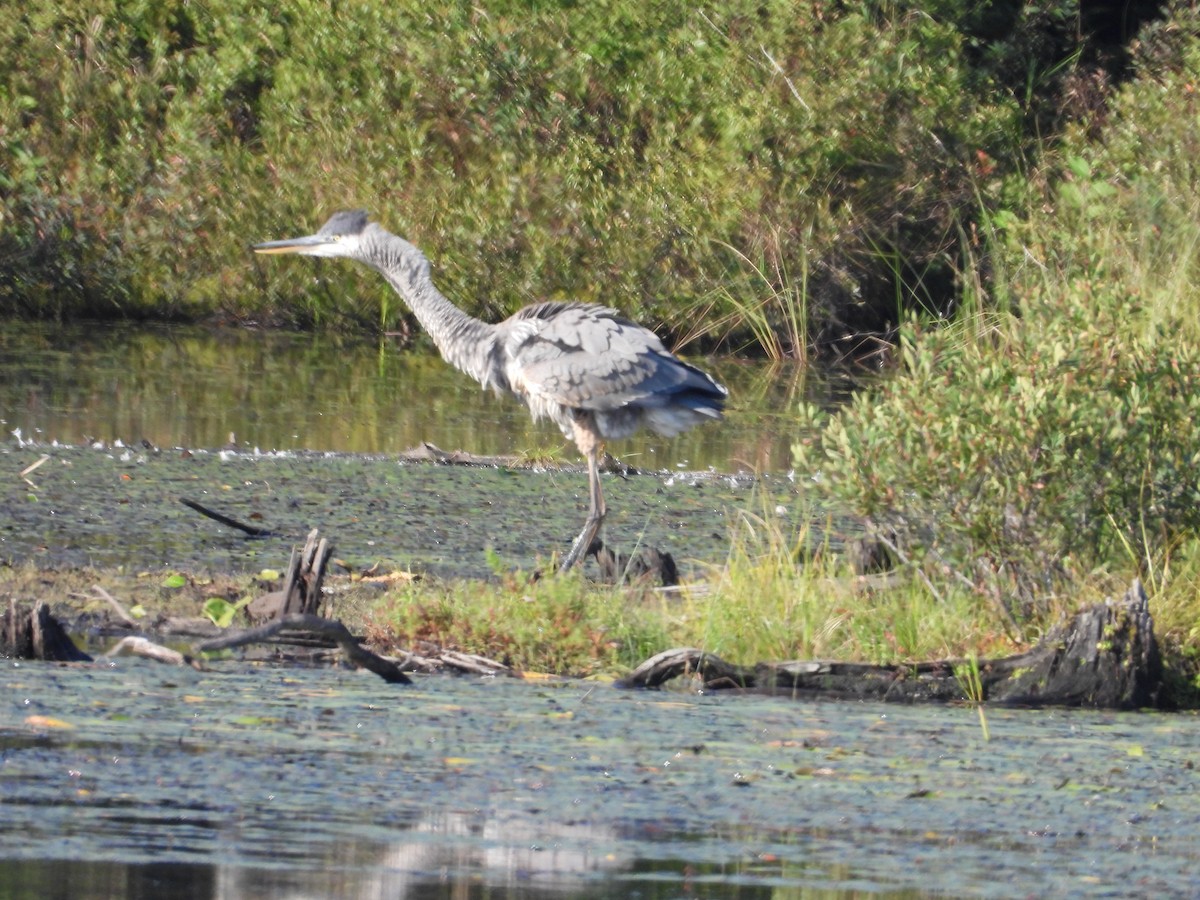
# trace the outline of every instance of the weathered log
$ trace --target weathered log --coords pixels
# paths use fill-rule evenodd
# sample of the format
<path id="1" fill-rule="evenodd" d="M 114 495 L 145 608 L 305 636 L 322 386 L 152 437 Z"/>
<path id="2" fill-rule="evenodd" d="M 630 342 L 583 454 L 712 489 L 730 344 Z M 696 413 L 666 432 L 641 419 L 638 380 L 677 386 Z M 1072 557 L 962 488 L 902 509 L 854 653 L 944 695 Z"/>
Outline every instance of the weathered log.
<path id="1" fill-rule="evenodd" d="M 481 456 L 461 450 L 446 451 L 429 442 L 422 443 L 398 454 L 400 459 L 410 462 L 431 462 L 442 465 L 480 466 L 487 467 L 509 467 L 518 465 L 523 461 L 522 457 L 507 455 Z"/>
<path id="2" fill-rule="evenodd" d="M 949 660 L 891 665 L 806 661 L 762 663 L 752 668 L 735 666 L 697 649 L 668 650 L 646 661 L 619 685 L 626 687 L 655 687 L 678 675 L 697 673 L 707 690 L 734 687 L 792 697 L 871 700 L 899 702 L 956 701 L 1124 709 L 1156 706 L 1162 683 L 1162 665 L 1144 590 L 1137 580 L 1121 600 L 1089 607 L 1049 634 L 1028 652 L 994 660 Z"/>
<path id="3" fill-rule="evenodd" d="M 282 632 L 299 632 L 328 639 L 337 643 L 349 663 L 375 673 L 389 683 L 410 684 L 410 680 L 395 663 L 365 649 L 340 621 L 304 614 L 288 614 L 259 627 L 228 632 L 220 637 L 202 642 L 195 648 L 200 652 L 208 652 L 256 643 L 266 642 Z"/>
<path id="4" fill-rule="evenodd" d="M 57 620 L 52 615 L 47 604 L 39 600 L 31 610 L 20 609 L 14 598 L 10 599 L 9 606 L 3 617 L 2 635 L 3 639 L 2 655 L 14 658 L 49 661 L 92 661 L 92 657 L 78 648 Z"/>
<path id="5" fill-rule="evenodd" d="M 702 679 L 706 689 L 737 688 L 754 688 L 756 676 L 755 669 L 742 667 L 729 663 L 710 653 L 694 648 L 678 648 L 659 653 L 644 662 L 627 677 L 616 682 L 617 687 L 633 688 L 638 687 L 657 687 L 676 677 L 695 675 Z"/>
<path id="6" fill-rule="evenodd" d="M 421 444 L 399 453 L 398 457 L 405 462 L 431 462 L 437 464 L 482 467 L 527 468 L 542 464 L 526 456 L 516 455 L 478 455 L 462 450 L 446 451 L 427 441 L 423 441 Z M 601 471 L 622 476 L 638 474 L 638 470 L 605 452 L 600 462 Z M 581 466 L 568 464 L 554 467 L 564 469 L 577 469 Z"/>

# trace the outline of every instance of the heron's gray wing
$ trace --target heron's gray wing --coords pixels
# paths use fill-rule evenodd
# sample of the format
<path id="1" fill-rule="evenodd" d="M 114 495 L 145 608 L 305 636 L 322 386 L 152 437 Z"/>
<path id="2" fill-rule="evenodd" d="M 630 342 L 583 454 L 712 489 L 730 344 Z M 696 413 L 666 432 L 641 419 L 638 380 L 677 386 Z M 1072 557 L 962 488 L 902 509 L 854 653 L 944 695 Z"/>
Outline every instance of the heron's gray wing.
<path id="1" fill-rule="evenodd" d="M 505 322 L 504 343 L 511 383 L 524 393 L 576 409 L 608 411 L 630 406 L 655 406 L 691 392 L 710 399 L 717 413 L 726 392 L 708 376 L 671 355 L 654 333 L 607 308 L 593 305 L 549 303 L 528 307 Z"/>

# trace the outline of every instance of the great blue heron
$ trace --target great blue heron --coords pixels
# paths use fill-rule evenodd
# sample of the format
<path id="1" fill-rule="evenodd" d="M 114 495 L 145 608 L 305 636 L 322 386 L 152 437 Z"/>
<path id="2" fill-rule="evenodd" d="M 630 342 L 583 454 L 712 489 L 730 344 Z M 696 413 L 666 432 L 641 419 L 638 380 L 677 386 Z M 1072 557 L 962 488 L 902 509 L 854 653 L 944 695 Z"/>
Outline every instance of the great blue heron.
<path id="1" fill-rule="evenodd" d="M 432 283 L 429 261 L 419 249 L 370 220 L 364 211 L 336 212 L 314 235 L 256 244 L 254 251 L 266 254 L 294 253 L 322 257 L 347 257 L 376 268 L 402 297 L 433 340 L 445 360 L 497 394 L 509 393 L 524 401 L 534 419 L 551 418 L 587 459 L 591 505 L 584 527 L 560 566 L 565 572 L 588 552 L 605 518 L 606 508 L 600 485 L 599 463 L 605 441 L 627 437 L 643 426 L 663 436 L 672 436 L 705 420 L 719 419 L 728 391 L 707 374 L 670 354 L 655 334 L 604 306 L 572 302 L 544 302 L 528 306 L 501 322 L 492 324 L 473 318 L 452 304 Z"/>

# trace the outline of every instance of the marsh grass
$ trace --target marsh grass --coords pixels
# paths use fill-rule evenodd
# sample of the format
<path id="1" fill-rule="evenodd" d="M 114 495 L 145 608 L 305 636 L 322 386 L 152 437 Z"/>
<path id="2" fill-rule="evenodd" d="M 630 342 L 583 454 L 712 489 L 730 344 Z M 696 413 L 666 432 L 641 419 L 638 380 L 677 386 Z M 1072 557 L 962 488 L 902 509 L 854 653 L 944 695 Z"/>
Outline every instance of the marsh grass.
<path id="1" fill-rule="evenodd" d="M 826 522 L 794 528 L 782 517 L 743 513 L 733 532 L 728 563 L 708 579 L 708 592 L 687 595 L 676 614 L 679 642 L 702 647 L 734 661 L 749 662 L 796 659 L 846 659 L 878 663 L 953 657 L 972 647 L 994 647 L 1003 640 L 1000 625 L 967 591 L 950 591 L 935 596 L 903 570 L 886 576 L 859 576 L 851 570 L 849 562 L 832 548 L 822 548 L 818 535 L 830 526 Z M 817 542 L 818 553 L 807 549 Z"/>
<path id="2" fill-rule="evenodd" d="M 984 707 L 985 699 L 978 657 L 972 653 L 964 662 L 955 667 L 954 674 L 959 683 L 968 702 L 976 709 L 984 742 L 990 741 L 990 732 Z"/>
<path id="3" fill-rule="evenodd" d="M 577 573 L 561 577 L 533 577 L 532 573 L 513 571 L 487 582 L 453 581 L 411 584 L 388 594 L 373 613 L 371 631 L 375 639 L 402 649 L 440 648 L 481 654 L 522 670 L 586 677 L 630 668 L 662 648 L 667 639 L 652 616 L 647 616 L 637 600 L 641 593 L 589 584 Z"/>
<path id="4" fill-rule="evenodd" d="M 796 525 L 760 498 L 733 517 L 729 558 L 680 590 L 662 591 L 644 586 L 606 587 L 590 583 L 580 574 L 532 579 L 530 573 L 500 571 L 491 582 L 418 582 L 389 593 L 372 613 L 372 637 L 401 648 L 429 646 L 483 654 L 523 669 L 581 676 L 625 672 L 656 653 L 674 647 L 698 647 L 738 664 L 799 659 L 838 659 L 882 663 L 961 657 L 974 650 L 1002 653 L 1011 649 L 1000 622 L 964 590 L 933 595 L 918 581 L 903 576 L 882 579 L 855 576 L 836 552 L 811 552 L 811 544 L 829 523 Z"/>
<path id="5" fill-rule="evenodd" d="M 770 253 L 764 251 L 760 259 L 754 261 L 744 252 L 727 244 L 721 244 L 750 275 L 749 282 L 732 281 L 741 288 L 720 287 L 711 308 L 728 310 L 712 327 L 717 332 L 745 332 L 767 358 L 776 361 L 788 359 L 803 363 L 808 362 L 811 345 L 808 270 L 807 255 L 801 254 L 795 264 L 799 266 L 798 273 L 790 270 L 788 255 L 779 252 L 784 236 L 776 228 L 769 236 Z M 807 228 L 801 237 L 811 243 L 813 228 Z"/>

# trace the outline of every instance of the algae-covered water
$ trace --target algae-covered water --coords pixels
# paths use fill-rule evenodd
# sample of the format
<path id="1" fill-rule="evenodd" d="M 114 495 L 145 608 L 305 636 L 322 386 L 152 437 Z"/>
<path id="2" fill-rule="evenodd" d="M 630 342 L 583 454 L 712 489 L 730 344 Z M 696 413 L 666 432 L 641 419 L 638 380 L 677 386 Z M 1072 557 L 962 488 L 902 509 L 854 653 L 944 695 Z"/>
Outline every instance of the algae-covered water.
<path id="1" fill-rule="evenodd" d="M 5 663 L 0 672 L 0 898 L 143 896 L 202 897 L 909 897 L 1194 896 L 1200 877 L 1199 721 L 1195 716 L 1011 710 L 987 712 L 991 741 L 985 741 L 974 709 L 802 703 L 765 697 L 622 691 L 603 684 L 430 677 L 402 689 L 358 673 L 222 665 L 206 674 L 125 659 L 87 667 Z"/>
<path id="2" fill-rule="evenodd" d="M 568 548 L 587 511 L 587 476 L 578 468 L 557 469 L 446 466 L 423 463 L 403 464 L 389 457 L 345 454 L 148 451 L 143 448 L 18 446 L 0 442 L 0 561 L 31 561 L 48 566 L 86 566 L 233 573 L 285 567 L 291 550 L 315 526 L 335 544 L 335 555 L 354 571 L 372 568 L 412 570 L 448 576 L 485 577 L 498 565 L 528 570 Z M 603 476 L 609 512 L 605 539 L 628 550 L 649 545 L 674 554 L 684 571 L 704 561 L 719 561 L 728 554 L 729 522 L 739 509 L 786 502 L 796 488 L 785 478 L 750 479 L 737 476 L 681 473 L 672 475 Z M 179 502 L 184 497 L 247 525 L 274 533 L 258 539 L 206 517 Z"/>

